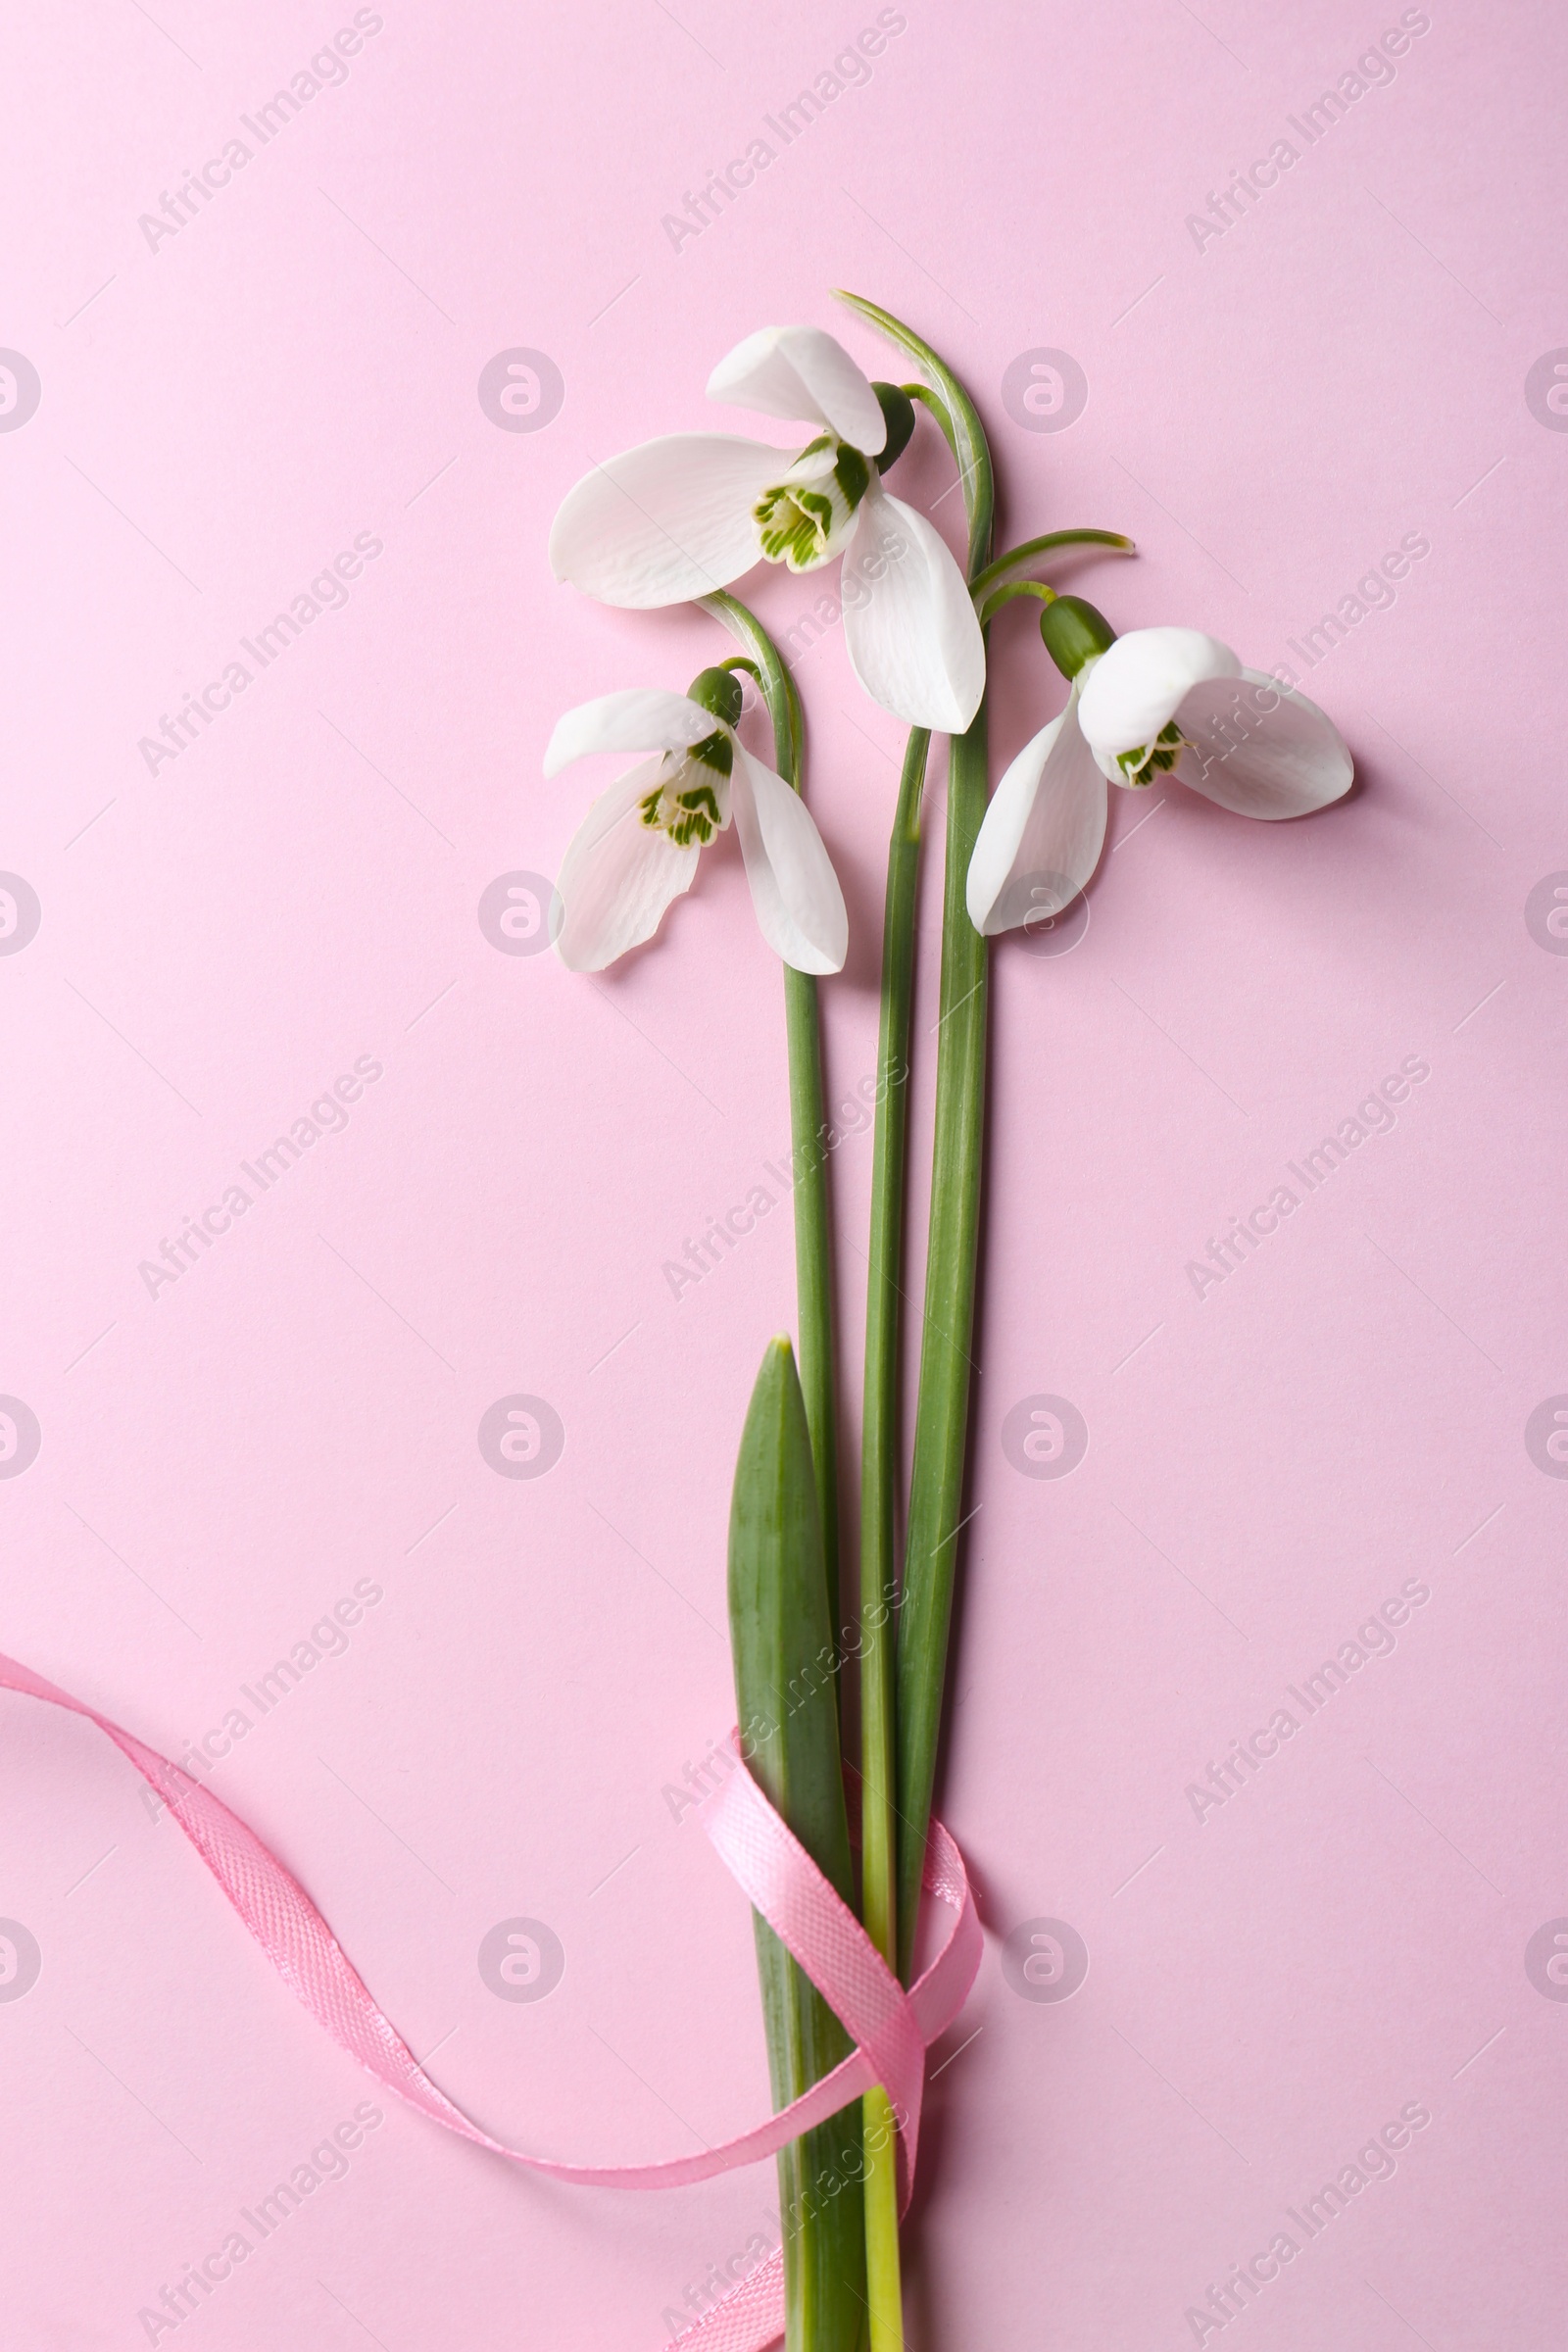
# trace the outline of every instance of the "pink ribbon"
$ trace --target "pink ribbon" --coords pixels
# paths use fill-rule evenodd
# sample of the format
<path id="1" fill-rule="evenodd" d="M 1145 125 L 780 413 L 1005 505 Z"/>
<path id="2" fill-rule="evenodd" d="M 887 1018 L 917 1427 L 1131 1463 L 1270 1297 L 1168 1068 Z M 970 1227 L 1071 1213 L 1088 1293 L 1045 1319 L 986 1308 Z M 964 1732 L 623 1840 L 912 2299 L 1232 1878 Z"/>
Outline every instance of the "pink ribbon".
<path id="1" fill-rule="evenodd" d="M 900 2131 L 904 2200 L 913 2180 L 926 2049 L 957 2017 L 978 1970 L 983 1940 L 962 1858 L 948 1832 L 933 1820 L 923 1885 L 952 1914 L 940 1949 L 911 1988 L 902 1987 L 850 1909 L 800 1844 L 745 1768 L 734 1733 L 729 1743 L 736 1767 L 701 1806 L 702 1823 L 725 1865 L 857 2041 L 853 2053 L 797 2100 L 754 2129 L 695 2156 L 637 2166 L 589 2166 L 532 2155 L 499 2142 L 465 2115 L 428 2078 L 362 1981 L 307 1892 L 248 1826 L 203 1785 L 110 1719 L 1 1653 L 0 1687 L 57 1705 L 97 1725 L 160 1795 L 278 1974 L 335 2041 L 388 2088 L 436 2123 L 511 2162 L 576 2184 L 635 2190 L 691 2184 L 768 2156 L 880 2082 L 887 2090 Z M 683 2352 L 763 2352 L 783 2331 L 783 2261 L 781 2248 L 675 2340 Z"/>

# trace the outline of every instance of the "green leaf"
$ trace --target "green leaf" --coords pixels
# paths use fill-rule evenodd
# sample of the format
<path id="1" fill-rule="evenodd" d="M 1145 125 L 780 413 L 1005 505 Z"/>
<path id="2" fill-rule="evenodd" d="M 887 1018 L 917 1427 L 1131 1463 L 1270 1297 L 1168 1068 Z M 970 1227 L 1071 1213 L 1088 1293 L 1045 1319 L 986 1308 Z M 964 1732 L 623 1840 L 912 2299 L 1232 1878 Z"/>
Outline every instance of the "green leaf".
<path id="1" fill-rule="evenodd" d="M 735 1473 L 729 1539 L 729 1610 L 739 1719 L 752 1772 L 773 1805 L 844 1898 L 854 1903 L 854 1882 L 839 1741 L 835 1649 L 829 1609 L 809 1433 L 790 1344 L 780 1337 L 766 1350 L 747 1415 Z M 861 2114 L 858 2099 L 782 2151 L 778 2161 L 784 2242 L 788 2352 L 858 2352 L 864 2329 L 866 2302 L 860 2165 Z M 784 2107 L 841 2062 L 854 2046 L 847 2032 L 759 1914 L 754 1919 L 775 2109 Z"/>

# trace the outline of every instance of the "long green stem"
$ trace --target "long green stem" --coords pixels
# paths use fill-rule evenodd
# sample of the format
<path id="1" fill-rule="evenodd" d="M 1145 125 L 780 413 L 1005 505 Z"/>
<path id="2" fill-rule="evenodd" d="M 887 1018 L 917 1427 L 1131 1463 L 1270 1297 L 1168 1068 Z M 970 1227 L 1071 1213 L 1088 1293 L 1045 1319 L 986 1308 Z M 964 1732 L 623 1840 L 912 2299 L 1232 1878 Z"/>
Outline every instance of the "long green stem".
<path id="1" fill-rule="evenodd" d="M 873 1238 L 866 1364 L 866 1492 L 862 1498 L 862 1593 L 871 1596 L 867 1615 L 879 1615 L 892 1584 L 896 1441 L 898 1305 L 919 802 L 926 747 L 910 738 L 890 857 L 884 956 L 882 1052 L 898 1035 L 901 1062 L 897 1094 L 879 1130 L 884 1164 L 873 1167 Z M 867 1799 L 874 1775 L 881 1801 L 866 1808 L 885 1843 L 875 1854 L 867 1842 L 863 1898 L 868 1930 L 906 1969 L 913 1947 L 934 1762 L 934 1740 L 923 1804 L 911 1817 L 906 1789 L 905 1621 L 901 1611 L 897 1686 L 890 1693 L 886 1642 L 872 1654 L 866 1760 Z M 987 795 L 984 704 L 967 737 L 953 746 L 944 924 L 942 1037 L 938 1064 L 939 1142 L 944 1099 L 955 1117 L 949 1037 L 955 1019 L 973 1025 L 973 1004 L 979 1006 L 979 1059 L 983 1074 L 985 942 L 976 940 L 962 903 L 963 879 Z M 988 561 L 994 506 L 994 476 L 984 428 L 961 383 L 935 352 L 898 318 L 854 295 L 843 298 L 916 362 L 926 388 L 920 396 L 937 416 L 958 467 L 968 522 L 967 571 L 971 578 Z M 895 2146 L 885 2093 L 865 2099 L 867 2261 L 872 2352 L 903 2352 Z M 981 950 L 977 990 L 966 1008 L 950 986 L 950 947 L 961 933 Z M 927 1391 L 931 1304 L 928 1278 L 926 1337 L 922 1347 L 914 1476 L 930 1453 Z M 947 1241 L 939 1235 L 934 1192 L 928 1264 L 947 1257 Z M 936 1678 L 936 1716 L 939 1723 L 945 1657 L 926 1655 L 919 1663 Z M 978 814 L 973 811 L 975 760 L 959 757 L 978 731 Z M 968 843 L 959 851 L 954 810 L 959 803 Z M 917 1493 L 910 1489 L 911 1545 Z M 890 1737 L 897 1763 L 891 1766 L 884 1747 Z M 893 1804 L 886 1797 L 890 1777 L 898 1789 Z M 895 1882 L 885 1895 L 883 1874 Z"/>
<path id="2" fill-rule="evenodd" d="M 898 1431 L 902 1274 L 909 1053 L 922 797 L 930 733 L 916 728 L 908 738 L 889 851 L 882 956 L 881 1007 L 869 1242 L 862 1445 L 860 1578 L 860 1642 L 862 1912 L 867 1932 L 885 1958 L 897 1965 L 896 1664 Z M 871 2352 L 901 2352 L 903 2341 L 896 2143 L 890 2101 L 879 2084 L 863 2100 L 867 2266 Z"/>
<path id="3" fill-rule="evenodd" d="M 899 1640 L 896 1702 L 898 1764 L 898 1946 L 902 1974 L 908 1975 L 915 1942 L 943 1700 L 967 1438 L 981 1189 L 987 1020 L 988 944 L 970 924 L 964 898 L 967 871 L 987 804 L 987 715 L 984 699 L 967 732 L 951 744 L 936 1102 L 925 1306 Z M 900 320 L 859 297 L 844 294 L 845 300 L 911 357 L 945 409 L 963 492 L 968 525 L 967 575 L 971 584 L 1000 585 L 989 573 L 995 479 L 985 429 L 962 384 L 936 353 Z M 1050 551 L 1044 541 L 1013 552 L 1004 569 Z"/>
<path id="4" fill-rule="evenodd" d="M 839 1601 L 839 1527 L 834 1346 L 826 1162 L 822 1139 L 825 1117 L 817 983 L 814 976 L 785 967 L 784 980 L 789 1070 L 797 1276 L 800 1374 L 809 1431 L 822 1527 L 824 1565 L 833 1627 L 843 1622 Z"/>
<path id="5" fill-rule="evenodd" d="M 966 1451 L 981 1191 L 988 993 L 988 943 L 971 925 L 964 901 L 968 866 L 987 803 L 987 710 L 983 702 L 969 729 L 951 748 L 935 1126 L 923 1335 L 899 1639 L 898 1705 L 900 1851 L 898 1909 L 901 1971 L 907 1979 L 913 1954 L 941 1720 Z"/>
<path id="6" fill-rule="evenodd" d="M 784 981 L 790 1102 L 797 1273 L 799 1376 L 805 1400 L 820 1512 L 831 1623 L 840 1624 L 837 1427 L 830 1233 L 824 1134 L 826 1127 L 816 978 L 785 966 Z M 798 691 L 775 646 L 750 610 L 725 591 L 699 600 L 704 611 L 726 626 L 746 651 L 771 715 L 777 770 L 798 792 L 803 788 L 804 721 Z"/>
<path id="7" fill-rule="evenodd" d="M 896 1843 L 892 1772 L 898 1575 L 896 1547 L 900 1343 L 909 1046 L 922 797 L 930 737 L 915 729 L 908 738 L 889 854 L 883 945 L 881 1013 L 871 1188 L 862 1442 L 860 1682 L 862 1753 L 862 1850 L 863 1911 L 867 1931 L 885 1957 L 893 1958 L 896 1934 Z"/>
<path id="8" fill-rule="evenodd" d="M 924 341 L 890 313 L 857 295 L 838 289 L 839 298 L 917 362 L 929 391 L 939 395 L 946 420 L 944 430 L 958 466 L 968 523 L 968 576 L 973 583 L 988 561 L 994 510 L 994 476 L 987 438 L 978 415 L 958 378 Z"/>

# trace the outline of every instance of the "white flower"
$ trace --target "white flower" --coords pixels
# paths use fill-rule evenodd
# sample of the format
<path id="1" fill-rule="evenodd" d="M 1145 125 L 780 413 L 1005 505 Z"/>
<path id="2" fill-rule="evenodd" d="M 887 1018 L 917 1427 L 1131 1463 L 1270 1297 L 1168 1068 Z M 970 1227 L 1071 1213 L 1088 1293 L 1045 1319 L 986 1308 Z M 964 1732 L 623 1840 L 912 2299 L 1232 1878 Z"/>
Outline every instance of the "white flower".
<path id="1" fill-rule="evenodd" d="M 1311 701 L 1265 674 L 1243 668 L 1231 649 L 1195 629 L 1160 627 L 1130 632 L 1085 662 L 1073 680 L 1066 709 L 1019 752 L 992 797 L 971 860 L 965 890 L 975 928 L 990 936 L 1058 911 L 1090 880 L 1102 849 L 1108 810 L 1107 782 L 1145 787 L 1165 773 L 1231 812 L 1271 821 L 1309 813 L 1343 797 L 1353 779 L 1350 754 L 1331 719 Z"/>
<path id="2" fill-rule="evenodd" d="M 543 762 L 547 779 L 588 753 L 653 751 L 658 755 L 627 772 L 595 802 L 565 854 L 557 886 L 564 911 L 555 946 L 568 969 L 597 971 L 655 934 L 668 905 L 692 885 L 702 848 L 734 819 L 759 922 L 768 945 L 795 969 L 819 974 L 837 972 L 845 961 L 849 926 L 840 885 L 814 823 L 799 795 L 777 773 L 748 753 L 733 732 L 741 702 L 740 684 L 728 670 L 709 670 L 693 683 L 705 701 L 658 689 L 616 692 L 568 711 L 556 726 Z"/>
<path id="3" fill-rule="evenodd" d="M 972 720 L 985 686 L 985 647 L 966 584 L 946 543 L 923 515 L 884 491 L 875 460 L 886 447 L 887 423 L 875 390 L 847 353 L 823 329 L 797 326 L 766 328 L 746 339 L 715 368 L 707 387 L 710 397 L 820 428 L 797 455 L 738 435 L 687 434 L 657 438 L 599 466 L 567 494 L 551 529 L 550 558 L 555 575 L 608 604 L 644 610 L 697 598 L 731 584 L 765 558 L 801 573 L 845 556 L 841 597 L 847 649 L 855 671 L 873 700 L 906 723 L 956 733 Z"/>

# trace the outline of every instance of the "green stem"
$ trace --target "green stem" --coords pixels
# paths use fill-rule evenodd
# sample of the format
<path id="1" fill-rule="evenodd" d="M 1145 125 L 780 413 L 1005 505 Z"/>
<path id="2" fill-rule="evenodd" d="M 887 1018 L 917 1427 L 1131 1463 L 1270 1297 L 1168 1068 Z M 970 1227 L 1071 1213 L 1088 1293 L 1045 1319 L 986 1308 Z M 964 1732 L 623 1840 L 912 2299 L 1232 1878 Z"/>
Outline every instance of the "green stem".
<path id="1" fill-rule="evenodd" d="M 888 1962 L 897 1966 L 896 1664 L 898 1420 L 907 1092 L 922 797 L 930 736 L 918 728 L 908 737 L 889 852 L 882 956 L 881 1012 L 873 1152 L 862 1439 L 860 1613 L 862 1913 L 867 1932 Z M 903 2352 L 903 2332 L 898 2202 L 898 2155 L 890 2101 L 879 2084 L 863 2100 L 866 2252 L 871 2352 Z"/>
<path id="2" fill-rule="evenodd" d="M 989 557 L 994 506 L 994 477 L 988 442 L 979 417 L 961 382 L 934 350 L 896 317 L 868 301 L 841 288 L 836 295 L 916 362 L 926 385 L 940 397 L 946 416 L 944 428 L 958 466 L 968 520 L 968 575 L 971 581 Z M 941 422 L 942 414 L 926 399 Z"/>
<path id="3" fill-rule="evenodd" d="M 1020 599 L 1034 599 L 1046 604 L 1057 601 L 1057 592 L 1052 585 L 1032 580 L 1011 581 L 993 590 L 977 608 L 982 623 L 989 622 L 1005 603 Z"/>
<path id="4" fill-rule="evenodd" d="M 879 1617 L 891 1587 L 896 1451 L 898 1292 L 919 800 L 927 745 L 910 737 L 890 857 L 883 973 L 882 1052 L 886 1076 L 894 1038 L 900 1054 L 899 1085 L 885 1100 L 873 1167 L 872 1261 L 868 1308 L 862 1592 L 866 1618 Z M 924 1807 L 911 1818 L 906 1794 L 905 1600 L 900 1626 L 897 1683 L 891 1691 L 886 1630 L 862 1666 L 862 1706 L 866 1712 L 864 1908 L 868 1930 L 892 1958 L 913 1947 L 934 1757 L 925 1776 Z M 952 750 L 938 1083 L 938 1140 L 955 1115 L 951 1035 L 977 1036 L 983 1074 L 985 947 L 968 922 L 961 893 L 986 796 L 984 703 L 969 733 Z M 925 342 L 895 317 L 854 295 L 840 295 L 916 362 L 926 388 L 909 387 L 934 413 L 957 464 L 968 523 L 967 570 L 971 580 L 990 556 L 995 478 L 983 424 L 959 379 Z M 865 2098 L 866 2252 L 873 2352 L 903 2352 L 895 2148 L 885 2094 Z M 934 1383 L 930 1269 L 946 1262 L 950 1244 L 938 1221 L 938 1197 L 934 1190 L 928 1263 L 928 1296 L 910 1515 L 911 1564 L 915 1506 L 931 1484 L 929 1382 Z M 955 945 L 970 964 L 978 948 L 978 990 L 963 1004 L 950 968 Z M 939 1723 L 945 1657 L 926 1655 L 917 1662 L 935 1682 L 935 1713 Z M 922 1728 L 928 1709 L 913 1692 Z M 960 1484 L 964 1433 L 960 1422 L 958 1447 Z M 896 1776 L 898 1795 L 890 1802 L 887 1783 Z M 933 1185 L 945 1172 L 934 1162 Z"/>
<path id="5" fill-rule="evenodd" d="M 884 938 L 879 1106 L 874 1149 L 861 1504 L 862 1906 L 868 1933 L 908 1979 L 915 1941 L 942 1709 L 967 1441 L 983 1156 L 988 946 L 967 919 L 966 873 L 987 805 L 987 713 L 983 699 L 969 729 L 951 745 L 936 1105 L 924 1327 L 896 1678 L 887 1617 L 895 1580 L 899 1317 L 908 1044 L 921 794 L 928 739 L 910 735 L 890 854 Z M 957 463 L 968 521 L 967 574 L 983 629 L 1016 572 L 1050 554 L 1082 544 L 1132 552 L 1122 535 L 1085 528 L 1047 534 L 990 563 L 995 481 L 985 429 L 960 380 L 920 337 L 886 311 L 842 290 L 840 297 L 914 360 L 923 380 L 904 388 L 932 411 Z M 895 2151 L 887 2095 L 865 2097 L 866 2252 L 873 2352 L 903 2352 Z"/>
<path id="6" fill-rule="evenodd" d="M 899 1368 L 910 1027 L 922 797 L 930 733 L 915 729 L 908 738 L 889 854 L 883 942 L 881 1013 L 871 1188 L 862 1442 L 860 1650 L 863 1917 L 871 1938 L 890 1960 L 896 1949 L 896 1846 L 893 1770 L 896 1644 L 893 1622 L 898 1598 L 897 1521 Z"/>
<path id="7" fill-rule="evenodd" d="M 924 1323 L 899 1640 L 896 1710 L 899 1848 L 896 1922 L 901 1970 L 907 1976 L 915 1941 L 942 1706 L 967 1435 L 981 1186 L 987 1013 L 988 946 L 968 920 L 964 895 L 967 871 L 987 802 L 987 719 L 984 700 L 966 733 L 951 744 L 936 1104 Z M 989 575 L 995 479 L 984 426 L 962 384 L 936 353 L 899 319 L 858 296 L 842 298 L 910 356 L 945 409 L 963 492 L 968 525 L 967 574 L 971 587 L 1001 585 Z M 1041 555 L 1069 536 L 1054 534 L 1028 552 Z"/>
<path id="8" fill-rule="evenodd" d="M 984 700 L 967 733 L 951 744 L 936 1103 L 924 1320 L 902 1605 L 899 1622 L 898 1710 L 900 1851 L 898 1913 L 901 1973 L 908 1978 L 914 1946 L 941 1722 L 966 1450 L 981 1195 L 988 990 L 988 944 L 968 919 L 964 894 L 968 868 L 987 803 L 987 713 Z"/>
<path id="9" fill-rule="evenodd" d="M 926 406 L 934 417 L 948 442 L 951 451 L 961 469 L 963 461 L 959 452 L 955 424 L 946 401 L 930 385 L 917 381 L 912 381 L 900 387 L 907 397 Z"/>
<path id="10" fill-rule="evenodd" d="M 784 982 L 791 1121 L 798 1302 L 798 1364 L 809 1431 L 821 1520 L 830 1620 L 839 1625 L 839 1527 L 835 1374 L 830 1234 L 824 1132 L 826 1124 L 816 978 L 785 966 Z M 772 641 L 751 611 L 725 591 L 699 600 L 702 609 L 728 628 L 747 653 L 745 664 L 759 680 L 773 724 L 776 769 L 798 792 L 803 789 L 804 718 L 796 685 Z"/>
<path id="11" fill-rule="evenodd" d="M 816 977 L 785 966 L 784 981 L 790 1098 L 798 1302 L 799 1363 L 817 1489 L 831 1624 L 843 1623 L 839 1592 L 839 1527 L 834 1346 L 831 1284 L 831 1250 L 825 1152 L 822 1142 L 825 1114 Z"/>

